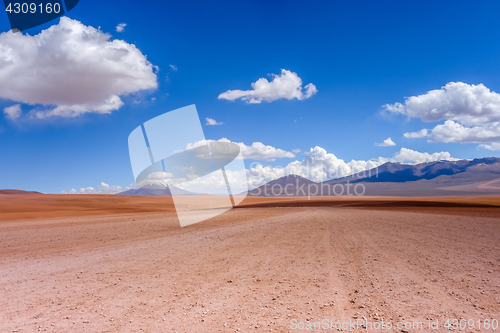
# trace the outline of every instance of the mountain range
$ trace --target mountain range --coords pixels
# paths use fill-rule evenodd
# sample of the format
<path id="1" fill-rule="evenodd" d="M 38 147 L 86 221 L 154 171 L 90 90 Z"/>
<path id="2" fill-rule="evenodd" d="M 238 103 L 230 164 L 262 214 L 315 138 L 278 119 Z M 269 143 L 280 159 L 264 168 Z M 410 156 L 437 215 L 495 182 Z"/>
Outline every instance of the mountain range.
<path id="1" fill-rule="evenodd" d="M 353 195 L 360 194 L 374 196 L 431 196 L 462 195 L 483 195 L 500 194 L 500 158 L 491 157 L 471 160 L 447 161 L 439 161 L 412 165 L 388 162 L 376 168 L 341 178 L 320 183 L 316 183 L 297 175 L 289 175 L 272 181 L 249 192 L 249 196 L 282 196 Z"/>
<path id="2" fill-rule="evenodd" d="M 248 192 L 248 196 L 267 196 L 272 197 L 334 195 L 402 196 L 439 196 L 462 195 L 500 195 L 500 158 L 489 157 L 471 160 L 443 161 L 430 162 L 414 165 L 388 162 L 375 168 L 345 177 L 318 183 L 297 175 L 288 175 L 271 181 Z M 155 186 L 128 190 L 117 194 L 122 195 L 151 196 L 171 196 L 171 188 L 164 186 L 153 185 Z M 41 194 L 38 192 L 33 192 L 7 189 L 0 190 L 0 194 Z M 176 195 L 196 195 L 198 194 L 174 187 Z"/>

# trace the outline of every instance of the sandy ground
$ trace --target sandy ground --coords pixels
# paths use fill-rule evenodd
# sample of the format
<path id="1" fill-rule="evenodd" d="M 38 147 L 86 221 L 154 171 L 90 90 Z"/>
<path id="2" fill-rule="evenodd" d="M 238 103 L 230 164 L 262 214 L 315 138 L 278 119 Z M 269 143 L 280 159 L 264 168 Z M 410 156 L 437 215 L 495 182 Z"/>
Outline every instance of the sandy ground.
<path id="1" fill-rule="evenodd" d="M 104 215 L 126 213 L 168 211 L 174 212 L 174 206 L 171 197 L 149 197 L 118 195 L 62 195 L 30 194 L 0 194 L 0 221 L 6 220 L 23 219 L 34 219 L 54 217 L 86 216 L 91 215 Z"/>
<path id="2" fill-rule="evenodd" d="M 398 204 L 372 200 L 372 206 L 351 202 L 309 205 L 297 203 L 281 207 L 260 205 L 269 203 L 264 199 L 250 198 L 245 208 L 234 209 L 219 216 L 195 225 L 179 228 L 175 213 L 169 210 L 118 214 L 121 204 L 108 210 L 102 200 L 100 204 L 85 201 L 85 208 L 61 209 L 72 202 L 53 204 L 59 216 L 34 219 L 28 209 L 20 213 L 14 207 L 15 199 L 1 207 L 12 218 L 0 221 L 0 332 L 291 332 L 291 320 L 304 323 L 330 319 L 333 323 L 366 318 L 369 322 L 424 322 L 424 329 L 389 329 L 384 332 L 424 332 L 430 320 L 439 322 L 439 332 L 449 331 L 442 326 L 447 319 L 470 319 L 477 320 L 500 319 L 500 209 L 482 205 L 498 202 L 498 198 L 473 201 L 469 198 L 454 200 L 472 206 Z M 161 209 L 152 202 L 139 198 L 150 210 Z M 32 200 L 33 210 L 50 216 L 50 211 L 36 206 Z M 130 209 L 135 208 L 133 198 L 123 204 Z M 461 332 L 483 332 L 492 331 L 466 329 Z M 42 207 L 51 204 L 47 198 Z M 313 331 L 338 331 L 317 329 Z"/>

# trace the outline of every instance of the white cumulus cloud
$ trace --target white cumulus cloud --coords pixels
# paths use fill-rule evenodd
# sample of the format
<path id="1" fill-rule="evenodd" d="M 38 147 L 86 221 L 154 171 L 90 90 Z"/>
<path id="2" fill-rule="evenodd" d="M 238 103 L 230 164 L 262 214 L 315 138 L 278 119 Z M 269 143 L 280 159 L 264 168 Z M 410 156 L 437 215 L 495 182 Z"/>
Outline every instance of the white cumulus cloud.
<path id="1" fill-rule="evenodd" d="M 385 110 L 390 113 L 404 114 L 411 118 L 418 118 L 424 122 L 436 122 L 444 120 L 443 124 L 436 125 L 432 130 L 423 129 L 417 132 L 405 133 L 405 138 L 418 138 L 429 137 L 429 141 L 434 142 L 479 143 L 500 143 L 500 94 L 492 91 L 482 84 L 477 85 L 460 82 L 450 82 L 440 89 L 432 90 L 423 95 L 407 97 L 404 104 L 398 103 L 385 105 Z"/>
<path id="2" fill-rule="evenodd" d="M 209 118 L 207 116 L 206 121 L 206 125 L 220 125 L 224 124 L 221 122 L 217 122 L 215 119 Z"/>
<path id="3" fill-rule="evenodd" d="M 423 95 L 408 97 L 405 101 L 405 105 L 398 103 L 391 105 L 385 105 L 387 111 L 405 114 L 410 118 L 419 118 L 425 122 L 434 122 L 442 120 L 454 120 L 468 126 L 485 124 L 491 122 L 500 121 L 500 94 L 493 92 L 482 84 L 474 85 L 461 82 L 450 82 L 440 89 L 432 90 Z"/>
<path id="4" fill-rule="evenodd" d="M 388 138 L 381 143 L 375 144 L 378 146 L 382 147 L 395 146 L 396 144 L 390 137 Z"/>
<path id="5" fill-rule="evenodd" d="M 500 122 L 494 122 L 489 124 L 467 127 L 459 123 L 452 120 L 447 120 L 441 125 L 437 125 L 432 131 L 433 140 L 436 142 L 447 142 L 470 143 L 500 142 Z"/>
<path id="6" fill-rule="evenodd" d="M 139 187 L 135 184 L 132 184 L 126 187 L 118 186 L 117 185 L 111 186 L 103 182 L 101 182 L 101 183 L 98 187 L 94 188 L 95 187 L 80 188 L 79 190 L 73 189 L 67 192 L 68 191 L 62 191 L 61 194 L 115 194 L 132 189 L 135 189 Z"/>
<path id="7" fill-rule="evenodd" d="M 9 119 L 14 120 L 20 117 L 22 112 L 20 104 L 17 104 L 4 108 L 4 113 L 5 117 Z"/>
<path id="8" fill-rule="evenodd" d="M 280 99 L 286 99 L 291 100 L 295 98 L 299 100 L 305 100 L 317 93 L 317 89 L 315 85 L 311 83 L 308 84 L 304 87 L 302 87 L 302 79 L 295 73 L 288 70 L 282 69 L 280 75 L 272 75 L 273 79 L 270 83 L 266 78 L 261 78 L 251 84 L 253 90 L 248 90 L 244 91 L 240 90 L 229 90 L 219 95 L 217 99 L 224 99 L 232 101 L 240 98 L 250 104 L 257 104 L 263 101 L 271 102 Z"/>
<path id="9" fill-rule="evenodd" d="M 424 129 L 421 130 L 416 132 L 410 132 L 404 133 L 404 137 L 407 138 L 422 138 L 428 136 L 428 130 L 424 128 Z"/>
<path id="10" fill-rule="evenodd" d="M 294 158 L 295 154 L 282 149 L 276 148 L 272 146 L 266 145 L 260 142 L 255 142 L 249 146 L 242 142 L 233 142 L 226 138 L 222 138 L 218 140 L 205 140 L 190 144 L 187 145 L 186 150 L 190 149 L 204 145 L 208 142 L 231 142 L 237 144 L 240 148 L 244 159 L 251 159 L 258 160 L 273 161 L 277 158 Z"/>
<path id="11" fill-rule="evenodd" d="M 420 152 L 416 151 L 406 148 L 401 148 L 401 150 L 397 153 L 395 155 L 390 161 L 407 164 L 417 164 L 444 160 L 455 161 L 460 159 L 453 158 L 449 152 L 438 152 L 430 154 L 426 152 Z"/>
<path id="12" fill-rule="evenodd" d="M 479 145 L 479 147 L 494 151 L 499 151 L 500 149 L 500 143 L 496 142 L 495 143 L 487 144 L 483 144 Z"/>
<path id="13" fill-rule="evenodd" d="M 31 111 L 31 117 L 42 118 L 55 116 L 74 117 L 86 113 L 109 113 L 120 108 L 123 104 L 120 96 L 131 94 L 142 90 L 157 88 L 157 77 L 154 71 L 155 67 L 150 63 L 137 47 L 122 40 L 110 40 L 111 36 L 97 29 L 63 16 L 58 23 L 34 36 L 19 33 L 5 32 L 0 35 L 0 97 L 29 105 L 39 105 Z"/>
<path id="14" fill-rule="evenodd" d="M 125 23 L 121 23 L 116 26 L 116 31 L 119 32 L 123 32 L 125 28 L 128 25 Z"/>
<path id="15" fill-rule="evenodd" d="M 243 157 L 247 159 L 262 160 L 272 161 L 278 158 L 294 158 L 295 154 L 282 149 L 276 148 L 272 146 L 266 145 L 260 142 L 255 142 L 251 144 L 253 145 L 248 146 L 243 143 L 236 143 L 241 147 L 242 151 Z"/>

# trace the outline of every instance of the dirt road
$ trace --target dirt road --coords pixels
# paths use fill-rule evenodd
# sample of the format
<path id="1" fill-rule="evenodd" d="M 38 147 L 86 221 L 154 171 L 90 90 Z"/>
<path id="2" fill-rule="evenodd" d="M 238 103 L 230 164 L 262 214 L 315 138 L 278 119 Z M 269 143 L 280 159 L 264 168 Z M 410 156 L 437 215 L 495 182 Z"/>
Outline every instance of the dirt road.
<path id="1" fill-rule="evenodd" d="M 371 322 L 432 322 L 438 320 L 442 333 L 446 319 L 472 319 L 477 320 L 500 319 L 500 218 L 437 214 L 429 208 L 420 212 L 321 207 L 265 207 L 235 209 L 210 220 L 183 228 L 178 227 L 174 212 L 159 212 L 45 219 L 1 221 L 0 229 L 0 332 L 284 332 L 295 331 L 292 326 L 329 319 L 333 323 L 361 319 Z M 425 329 L 393 328 L 384 332 L 425 332 Z"/>

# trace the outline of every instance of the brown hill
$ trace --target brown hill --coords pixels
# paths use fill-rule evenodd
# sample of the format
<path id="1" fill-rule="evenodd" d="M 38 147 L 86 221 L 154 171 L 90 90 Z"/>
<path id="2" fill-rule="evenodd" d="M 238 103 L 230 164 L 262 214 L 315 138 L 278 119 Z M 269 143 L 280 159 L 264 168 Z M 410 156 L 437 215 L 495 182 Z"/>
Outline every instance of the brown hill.
<path id="1" fill-rule="evenodd" d="M 44 194 L 36 191 L 27 191 L 11 189 L 0 189 L 0 194 L 10 195 L 15 194 L 17 195 L 22 194 Z"/>

